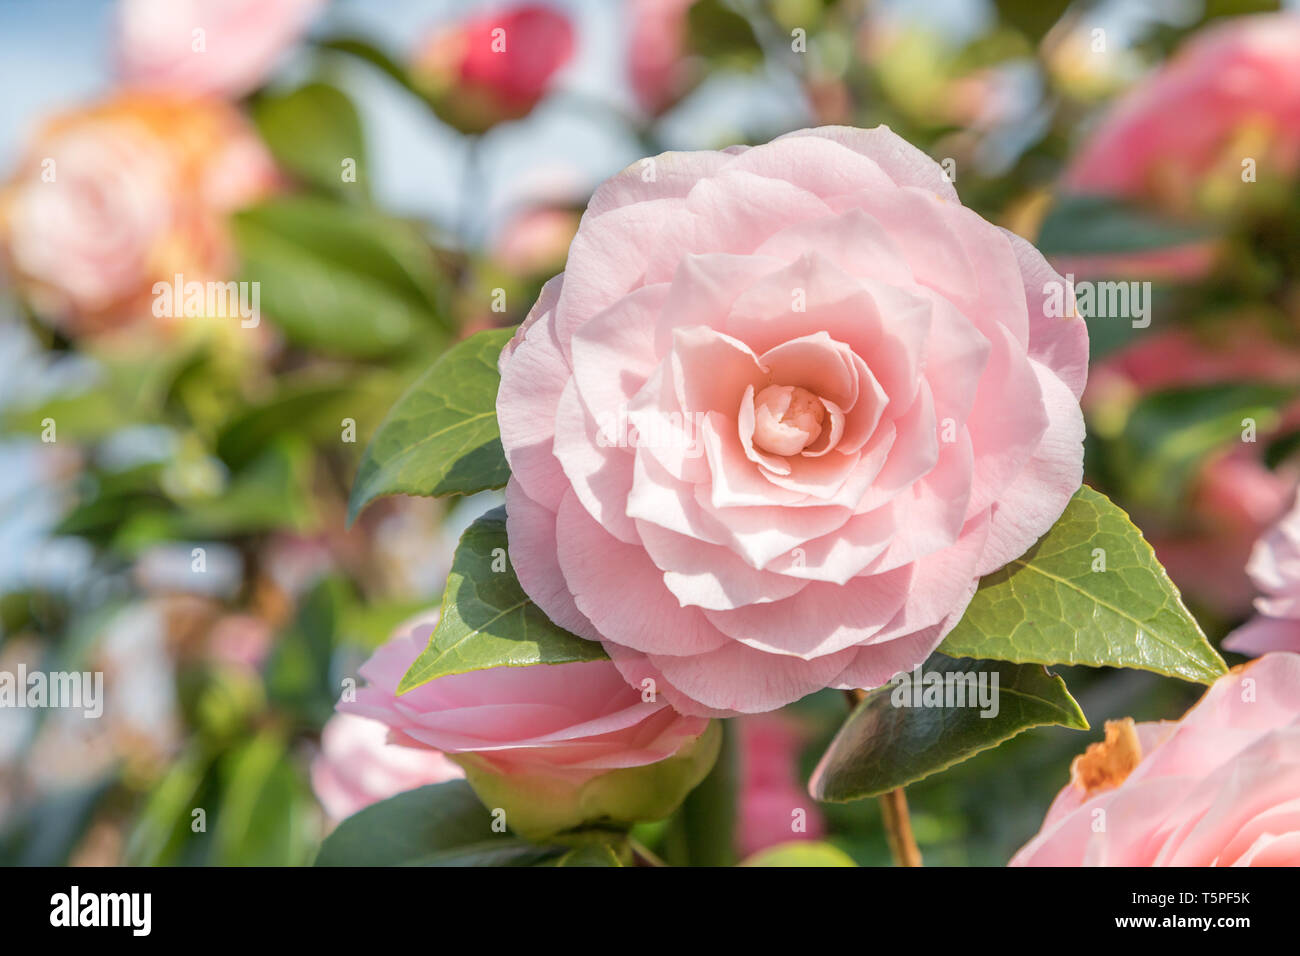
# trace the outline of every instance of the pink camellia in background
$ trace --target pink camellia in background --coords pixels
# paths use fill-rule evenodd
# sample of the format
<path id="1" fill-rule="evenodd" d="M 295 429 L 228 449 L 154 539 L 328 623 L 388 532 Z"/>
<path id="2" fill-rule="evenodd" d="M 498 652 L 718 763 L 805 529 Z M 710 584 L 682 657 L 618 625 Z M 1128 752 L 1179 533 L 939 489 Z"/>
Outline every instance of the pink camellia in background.
<path id="1" fill-rule="evenodd" d="M 1071 765 L 1071 781 L 1055 799 L 1039 832 L 1010 862 L 1015 866 L 1300 866 L 1300 654 L 1268 654 L 1221 677 L 1181 720 L 1134 724 L 1132 720 L 1109 722 L 1105 742 L 1093 745 Z"/>
<path id="2" fill-rule="evenodd" d="M 1269 434 L 1260 434 L 1255 442 L 1242 442 L 1208 461 L 1194 480 L 1187 508 L 1175 531 L 1150 525 L 1143 529 L 1161 562 L 1182 591 L 1200 604 L 1230 616 L 1247 612 L 1255 591 L 1244 569 L 1254 541 L 1290 506 L 1300 471 L 1292 460 L 1270 469 L 1263 458 L 1272 436 L 1300 426 L 1300 408 L 1285 409 L 1282 421 Z M 1092 365 L 1083 403 L 1095 430 L 1104 431 L 1107 418 L 1126 415 L 1137 399 L 1162 389 L 1243 382 L 1286 384 L 1300 377 L 1300 353 L 1281 346 L 1268 328 L 1243 316 L 1227 324 L 1203 330 L 1180 328 L 1145 333 L 1138 341 Z"/>
<path id="3" fill-rule="evenodd" d="M 1257 160 L 1260 179 L 1271 173 L 1292 174 L 1300 163 L 1300 62 L 1294 54 L 1300 43 L 1300 15 L 1284 13 L 1233 18 L 1200 32 L 1166 64 L 1126 96 L 1103 119 L 1065 175 L 1065 185 L 1076 191 L 1152 200 L 1164 205 L 1184 206 L 1216 169 L 1239 187 L 1244 157 Z"/>
<path id="4" fill-rule="evenodd" d="M 814 801 L 810 799 L 798 776 L 798 757 L 804 739 L 793 722 L 777 714 L 756 714 L 737 720 L 741 770 L 737 835 L 741 856 L 747 857 L 765 848 L 794 840 L 811 840 L 820 838 L 825 833 L 825 823 Z"/>
<path id="5" fill-rule="evenodd" d="M 566 15 L 542 5 L 523 5 L 495 14 L 474 17 L 437 31 L 423 42 L 413 57 L 412 72 L 417 84 L 427 93 L 440 117 L 463 132 L 480 132 L 502 121 L 518 119 L 528 114 L 548 91 L 555 73 L 572 58 L 574 47 L 573 27 Z"/>
<path id="6" fill-rule="evenodd" d="M 118 11 L 118 56 L 123 81 L 126 86 L 183 94 L 238 98 L 263 84 L 281 55 L 302 36 L 312 16 L 324 5 L 324 0 L 120 0 Z"/>
<path id="7" fill-rule="evenodd" d="M 1243 161 L 1255 162 L 1255 178 L 1248 184 L 1272 184 L 1295 174 L 1300 163 L 1300 63 L 1294 52 L 1300 43 L 1300 15 L 1284 13 L 1230 18 L 1197 33 L 1176 55 L 1135 87 L 1102 118 L 1062 178 L 1066 191 L 1123 198 L 1178 217 L 1221 214 L 1254 193 L 1243 192 Z M 1219 253 L 1214 239 L 1191 239 L 1170 247 L 1139 252 L 1053 258 L 1053 264 L 1063 273 L 1110 278 L 1193 280 L 1207 273 Z"/>
<path id="8" fill-rule="evenodd" d="M 539 206 L 521 211 L 510 219 L 492 250 L 493 259 L 513 274 L 521 276 L 548 275 L 562 267 L 579 220 L 579 212 L 560 206 Z"/>
<path id="9" fill-rule="evenodd" d="M 18 286 L 44 319 L 72 334 L 94 334 L 143 320 L 157 322 L 152 313 L 153 284 L 182 275 L 188 281 L 226 280 L 235 263 L 226 218 L 231 210 L 266 195 L 278 182 L 272 159 L 243 117 L 225 102 L 136 93 L 118 95 L 102 103 L 51 118 L 36 135 L 10 181 L 0 188 L 0 245 Z"/>
<path id="10" fill-rule="evenodd" d="M 628 67 L 629 80 L 635 97 L 641 108 L 651 115 L 657 115 L 673 105 L 691 83 L 691 69 L 685 55 L 688 30 L 688 12 L 695 0 L 632 0 L 628 5 L 629 16 Z"/>
<path id="11" fill-rule="evenodd" d="M 389 743 L 389 729 L 381 722 L 348 714 L 337 714 L 325 724 L 321 734 L 321 750 L 311 763 L 312 788 L 331 819 L 341 820 L 372 804 L 411 789 L 462 778 L 463 771 L 439 752 L 424 746 L 413 747 Z"/>
<path id="12" fill-rule="evenodd" d="M 1225 649 L 1245 654 L 1258 655 L 1274 651 L 1300 652 L 1300 498 L 1287 514 L 1254 545 L 1246 570 L 1262 595 L 1255 599 L 1256 616 L 1227 637 L 1222 645 Z"/>
<path id="13" fill-rule="evenodd" d="M 628 686 L 608 661 L 483 670 L 441 677 L 397 697 L 396 689 L 403 675 L 426 645 L 432 626 L 426 623 L 380 647 L 359 671 L 369 684 L 358 692 L 355 702 L 339 704 L 338 710 L 379 720 L 391 728 L 391 740 L 440 750 L 462 767 L 486 806 L 505 808 L 509 827 L 520 835 L 541 837 L 595 820 L 634 822 L 667 816 L 711 768 L 721 741 L 716 727 L 704 719 L 679 715 L 662 700 L 646 700 L 641 690 Z"/>
<path id="14" fill-rule="evenodd" d="M 526 592 L 556 623 L 602 643 L 625 678 L 638 687 L 648 679 L 682 713 L 708 715 L 772 710 L 823 687 L 872 687 L 923 661 L 960 618 L 980 578 L 1023 553 L 1054 523 L 1081 482 L 1083 424 L 1078 402 L 1087 374 L 1087 334 L 1082 319 L 1049 317 L 1044 292 L 1061 281 L 1032 246 L 965 209 L 938 164 L 887 129 L 829 127 L 796 132 L 751 149 L 666 154 L 639 162 L 596 189 L 571 248 L 565 273 L 551 281 L 502 358 L 497 410 L 512 475 L 506 492 L 511 561 Z"/>

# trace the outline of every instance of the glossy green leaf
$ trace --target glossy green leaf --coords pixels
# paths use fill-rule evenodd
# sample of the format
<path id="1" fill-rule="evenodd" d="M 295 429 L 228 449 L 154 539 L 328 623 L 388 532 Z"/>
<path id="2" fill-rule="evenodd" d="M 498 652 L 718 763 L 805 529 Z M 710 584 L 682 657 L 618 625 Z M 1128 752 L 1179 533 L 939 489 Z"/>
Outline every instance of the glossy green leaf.
<path id="1" fill-rule="evenodd" d="M 607 657 L 598 643 L 584 640 L 553 623 L 524 593 L 508 560 L 505 509 L 496 508 L 476 520 L 462 535 L 454 557 L 441 608 L 441 616 L 425 650 L 415 660 L 398 686 L 399 695 L 442 676 L 502 666 L 524 666 L 598 660 Z"/>
<path id="2" fill-rule="evenodd" d="M 1025 554 L 983 579 L 962 620 L 939 647 L 944 653 L 1025 663 L 1102 666 L 1138 668 L 1205 684 L 1226 672 L 1226 666 L 1206 638 L 1144 538 L 1125 513 L 1103 495 L 1085 486 L 1080 488 L 1054 526 Z"/>
<path id="3" fill-rule="evenodd" d="M 816 799 L 842 802 L 876 795 L 930 776 L 1035 726 L 1055 725 L 1088 730 L 1088 722 L 1061 679 L 1038 665 L 950 657 L 936 653 L 923 665 L 919 682 L 913 674 L 900 675 L 888 684 L 869 692 L 841 727 L 814 772 L 808 788 Z"/>
<path id="4" fill-rule="evenodd" d="M 457 780 L 411 790 L 369 806 L 341 822 L 324 842 L 316 860 L 316 866 L 381 866 L 404 865 L 433 866 L 499 865 L 528 865 L 558 854 L 556 849 L 533 846 L 510 833 L 493 831 L 493 818 L 465 781 Z"/>
<path id="5" fill-rule="evenodd" d="M 449 349 L 406 391 L 389 412 L 366 449 L 350 496 L 349 521 L 355 518 L 365 506 L 378 497 L 395 494 L 434 496 L 471 493 L 505 486 L 510 472 L 501 446 L 495 406 L 499 380 L 497 357 L 514 332 L 513 328 L 483 331 Z"/>

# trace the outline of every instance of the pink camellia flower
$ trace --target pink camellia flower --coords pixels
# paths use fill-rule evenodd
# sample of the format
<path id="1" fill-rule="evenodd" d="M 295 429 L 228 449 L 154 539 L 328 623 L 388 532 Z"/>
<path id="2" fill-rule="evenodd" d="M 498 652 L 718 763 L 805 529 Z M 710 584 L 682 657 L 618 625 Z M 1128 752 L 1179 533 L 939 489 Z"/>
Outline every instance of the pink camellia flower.
<path id="1" fill-rule="evenodd" d="M 1071 765 L 1071 781 L 1055 799 L 1038 834 L 1010 861 L 1012 866 L 1300 866 L 1300 654 L 1269 654 L 1220 678 L 1181 720 L 1135 723 L 1131 719 L 1107 722 L 1105 743 L 1095 743 Z"/>
<path id="2" fill-rule="evenodd" d="M 630 21 L 630 35 L 627 58 L 630 82 L 637 101 L 643 110 L 652 115 L 659 114 L 676 102 L 691 84 L 691 72 L 685 53 L 688 30 L 688 13 L 695 0 L 633 0 L 628 6 Z"/>
<path id="3" fill-rule="evenodd" d="M 1255 599 L 1256 616 L 1230 634 L 1222 644 L 1225 649 L 1245 654 L 1258 655 L 1276 651 L 1300 652 L 1300 499 L 1296 499 L 1290 511 L 1255 544 L 1246 569 L 1254 583 L 1263 594 Z"/>
<path id="4" fill-rule="evenodd" d="M 0 246 L 21 291 L 46 319 L 73 335 L 99 333 L 151 318 L 154 283 L 171 283 L 178 273 L 187 281 L 225 280 L 235 264 L 225 216 L 234 209 L 274 190 L 278 177 L 270 156 L 240 114 L 223 101 L 186 99 L 152 94 L 122 94 L 98 105 L 52 117 L 36 135 L 10 181 L 0 189 Z"/>
<path id="5" fill-rule="evenodd" d="M 355 702 L 339 704 L 338 710 L 379 720 L 391 729 L 391 741 L 436 748 L 462 767 L 486 806 L 505 808 L 509 827 L 523 836 L 541 837 L 594 821 L 630 823 L 667 816 L 712 767 L 721 740 L 716 727 L 704 719 L 679 715 L 662 700 L 648 701 L 606 661 L 481 670 L 439 678 L 397 697 L 395 688 L 426 644 L 432 625 L 425 624 L 377 649 L 359 672 L 370 683 L 358 692 Z"/>
<path id="6" fill-rule="evenodd" d="M 181 94 L 239 97 L 262 85 L 280 56 L 300 38 L 312 16 L 323 6 L 323 0 L 121 0 L 118 10 L 119 60 L 123 81 L 128 86 Z"/>
<path id="7" fill-rule="evenodd" d="M 1077 191 L 1182 204 L 1216 167 L 1240 186 L 1243 158 L 1254 158 L 1260 168 L 1290 174 L 1300 165 L 1300 64 L 1294 53 L 1300 42 L 1300 15 L 1284 13 L 1232 18 L 1205 29 L 1154 74 L 1125 96 L 1103 120 L 1066 173 L 1065 185 Z"/>
<path id="8" fill-rule="evenodd" d="M 416 82 L 429 96 L 441 118 L 464 132 L 481 132 L 500 122 L 520 118 L 528 114 L 547 92 L 554 74 L 571 59 L 574 49 L 573 28 L 568 18 L 557 11 L 541 5 L 522 5 L 499 14 L 481 16 L 438 31 L 422 43 L 413 60 L 412 72 Z"/>
<path id="9" fill-rule="evenodd" d="M 389 729 L 381 722 L 348 714 L 337 714 L 326 723 L 321 734 L 321 750 L 311 763 L 312 788 L 321 804 L 332 819 L 341 820 L 374 803 L 418 787 L 463 778 L 463 770 L 432 748 L 389 743 Z"/>
<path id="10" fill-rule="evenodd" d="M 737 720 L 740 748 L 741 778 L 739 794 L 738 842 L 741 855 L 747 857 L 767 847 L 795 840 L 819 839 L 825 832 L 824 820 L 798 779 L 798 758 L 803 739 L 794 723 L 776 714 L 757 714 Z"/>
<path id="11" fill-rule="evenodd" d="M 667 154 L 640 162 L 597 188 L 571 247 L 566 272 L 550 281 L 502 358 L 497 410 L 512 475 L 506 492 L 511 561 L 526 592 L 557 624 L 599 641 L 630 683 L 649 681 L 682 713 L 705 715 L 772 710 L 823 687 L 872 687 L 923 661 L 960 618 L 981 577 L 1020 555 L 1053 524 L 1080 483 L 1083 427 L 1078 401 L 1086 379 L 1087 337 L 1082 319 L 1048 317 L 1047 293 L 1064 285 L 1031 245 L 964 208 L 940 166 L 887 129 L 830 127 L 794 132 L 758 148 Z"/>

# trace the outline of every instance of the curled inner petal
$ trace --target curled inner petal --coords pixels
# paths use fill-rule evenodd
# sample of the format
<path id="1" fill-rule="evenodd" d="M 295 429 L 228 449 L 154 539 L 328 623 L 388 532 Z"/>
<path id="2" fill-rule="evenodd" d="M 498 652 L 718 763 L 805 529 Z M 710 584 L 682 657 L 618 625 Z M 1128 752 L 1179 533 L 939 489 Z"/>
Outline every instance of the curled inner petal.
<path id="1" fill-rule="evenodd" d="M 755 399 L 755 424 L 753 442 L 762 450 L 776 455 L 787 456 L 800 453 L 820 437 L 827 410 L 818 397 L 804 388 L 793 386 L 771 385 L 759 392 Z"/>

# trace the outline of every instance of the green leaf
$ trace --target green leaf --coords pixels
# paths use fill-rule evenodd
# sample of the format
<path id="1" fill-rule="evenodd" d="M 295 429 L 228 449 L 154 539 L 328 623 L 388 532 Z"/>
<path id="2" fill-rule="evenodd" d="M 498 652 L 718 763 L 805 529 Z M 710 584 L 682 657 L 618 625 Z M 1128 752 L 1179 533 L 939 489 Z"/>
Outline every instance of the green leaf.
<path id="1" fill-rule="evenodd" d="M 1212 234 L 1200 225 L 1167 220 L 1114 198 L 1095 195 L 1067 194 L 1059 197 L 1044 219 L 1035 245 L 1046 256 L 1074 256 L 1137 253 L 1171 248 L 1206 241 Z"/>
<path id="2" fill-rule="evenodd" d="M 994 6 L 1001 19 L 1035 40 L 1044 36 L 1063 14 L 1069 5 L 1069 0 L 995 0 Z"/>
<path id="3" fill-rule="evenodd" d="M 496 358 L 515 330 L 495 329 L 476 334 L 448 350 L 399 399 L 379 427 L 363 456 L 349 502 L 349 522 L 377 497 L 394 494 L 433 496 L 468 494 L 505 485 L 510 473 L 502 450 L 495 406 L 499 380 Z"/>
<path id="4" fill-rule="evenodd" d="M 286 630 L 278 636 L 266 666 L 265 682 L 268 695 L 281 711 L 295 718 L 302 727 L 317 729 L 332 716 L 339 692 L 332 668 L 334 655 L 339 642 L 339 632 L 349 601 L 349 587 L 341 578 L 323 578 L 301 600 L 294 618 Z"/>
<path id="5" fill-rule="evenodd" d="M 309 526 L 312 514 L 311 477 L 312 462 L 308 448 L 300 441 L 284 439 L 269 447 L 235 476 L 219 496 L 187 502 L 174 522 L 170 532 L 177 537 L 223 537 L 272 529 L 302 529 Z"/>
<path id="6" fill-rule="evenodd" d="M 267 729 L 223 754 L 217 767 L 222 786 L 219 808 L 212 823 L 212 864 L 222 866 L 283 866 L 302 865 L 309 861 L 315 838 L 306 813 L 313 801 L 303 779 L 288 753 L 286 743 L 279 730 Z"/>
<path id="7" fill-rule="evenodd" d="M 814 772 L 808 789 L 819 800 L 842 802 L 876 795 L 930 776 L 1035 726 L 1059 725 L 1082 730 L 1088 729 L 1087 721 L 1061 679 L 1040 666 L 969 658 L 953 659 L 937 652 L 923 665 L 921 683 L 913 683 L 913 675 L 899 675 L 891 683 L 869 692 L 841 727 Z M 996 674 L 995 712 L 986 717 L 979 703 L 965 696 L 966 706 L 956 694 L 975 694 L 964 675 L 975 675 L 989 694 Z M 938 703 L 913 697 L 941 678 L 943 697 Z"/>
<path id="8" fill-rule="evenodd" d="M 342 35 L 318 40 L 316 45 L 322 49 L 346 54 L 368 64 L 381 72 L 400 86 L 421 99 L 425 99 L 424 95 L 413 83 L 409 72 L 405 67 L 386 52 L 365 39 L 353 36 Z"/>
<path id="9" fill-rule="evenodd" d="M 315 863 L 319 866 L 381 866 L 404 865 L 439 866 L 490 865 L 528 865 L 557 854 L 558 850 L 531 845 L 506 832 L 493 832 L 493 818 L 465 781 L 459 780 L 413 789 L 372 805 L 345 820 L 325 839 Z"/>
<path id="10" fill-rule="evenodd" d="M 762 60 L 762 49 L 751 25 L 747 19 L 718 0 L 698 0 L 689 7 L 687 28 L 689 47 L 694 54 L 712 61 L 721 61 L 726 65 L 747 68 L 757 65 Z"/>
<path id="11" fill-rule="evenodd" d="M 462 535 L 454 557 L 443 598 L 440 618 L 427 646 L 405 674 L 397 689 L 399 695 L 442 676 L 504 666 L 524 666 L 600 660 L 606 657 L 599 643 L 582 639 L 553 623 L 525 594 L 508 560 L 505 508 L 495 508 L 476 520 Z"/>
<path id="12" fill-rule="evenodd" d="M 554 861 L 553 865 L 559 867 L 619 867 L 623 865 L 610 845 L 602 842 L 589 844 L 572 849 Z"/>
<path id="13" fill-rule="evenodd" d="M 241 280 L 258 283 L 260 311 L 296 344 L 348 356 L 375 357 L 390 354 L 419 338 L 444 335 L 448 329 L 441 305 L 441 278 L 432 248 L 411 225 L 378 212 L 319 199 L 298 197 L 277 199 L 242 210 L 233 217 L 232 224 L 242 264 Z"/>
<path id="14" fill-rule="evenodd" d="M 840 849 L 831 844 L 818 841 L 791 841 L 763 849 L 744 860 L 740 865 L 750 867 L 857 867 L 855 861 Z"/>
<path id="15" fill-rule="evenodd" d="M 264 93 L 253 102 L 252 115 L 262 137 L 279 165 L 308 183 L 345 197 L 364 198 L 367 188 L 364 135 L 359 114 L 349 98 L 336 87 L 324 82 L 313 82 L 284 93 Z M 346 160 L 354 162 L 355 179 L 351 183 L 343 180 Z"/>
<path id="16" fill-rule="evenodd" d="M 1282 405 L 1294 395 L 1294 389 L 1273 385 L 1242 382 L 1226 383 L 1163 390 L 1143 396 L 1128 416 L 1122 430 L 1109 449 L 1114 458 L 1112 471 L 1123 484 L 1125 502 L 1158 512 L 1173 512 L 1180 508 L 1199 469 L 1212 454 L 1240 441 L 1247 418 L 1255 423 L 1257 433 L 1268 433 L 1280 422 Z"/>
<path id="17" fill-rule="evenodd" d="M 1086 485 L 1079 489 L 1056 524 L 1024 555 L 983 579 L 963 618 L 939 647 L 950 656 L 972 656 L 1024 663 L 1102 666 L 1137 668 L 1207 684 L 1226 672 L 1226 667 L 1184 605 L 1180 595 L 1137 528 L 1120 508 Z"/>
<path id="18" fill-rule="evenodd" d="M 240 468 L 287 432 L 307 438 L 318 446 L 328 442 L 337 443 L 342 433 L 344 418 L 355 420 L 358 440 L 366 438 L 399 394 L 404 383 L 401 376 L 385 370 L 371 374 L 349 373 L 346 377 L 311 373 L 295 376 L 281 374 L 276 393 L 256 404 L 247 405 L 226 418 L 218 434 L 215 451 L 230 468 Z"/>
<path id="19" fill-rule="evenodd" d="M 125 863 L 130 866 L 175 865 L 199 865 L 208 863 L 213 835 L 205 829 L 197 833 L 193 830 L 193 810 L 200 807 L 210 814 L 219 812 L 219 793 L 215 785 L 212 753 L 196 738 L 192 738 L 184 751 L 172 761 L 163 777 L 150 790 L 143 807 L 138 813 L 123 854 Z"/>

